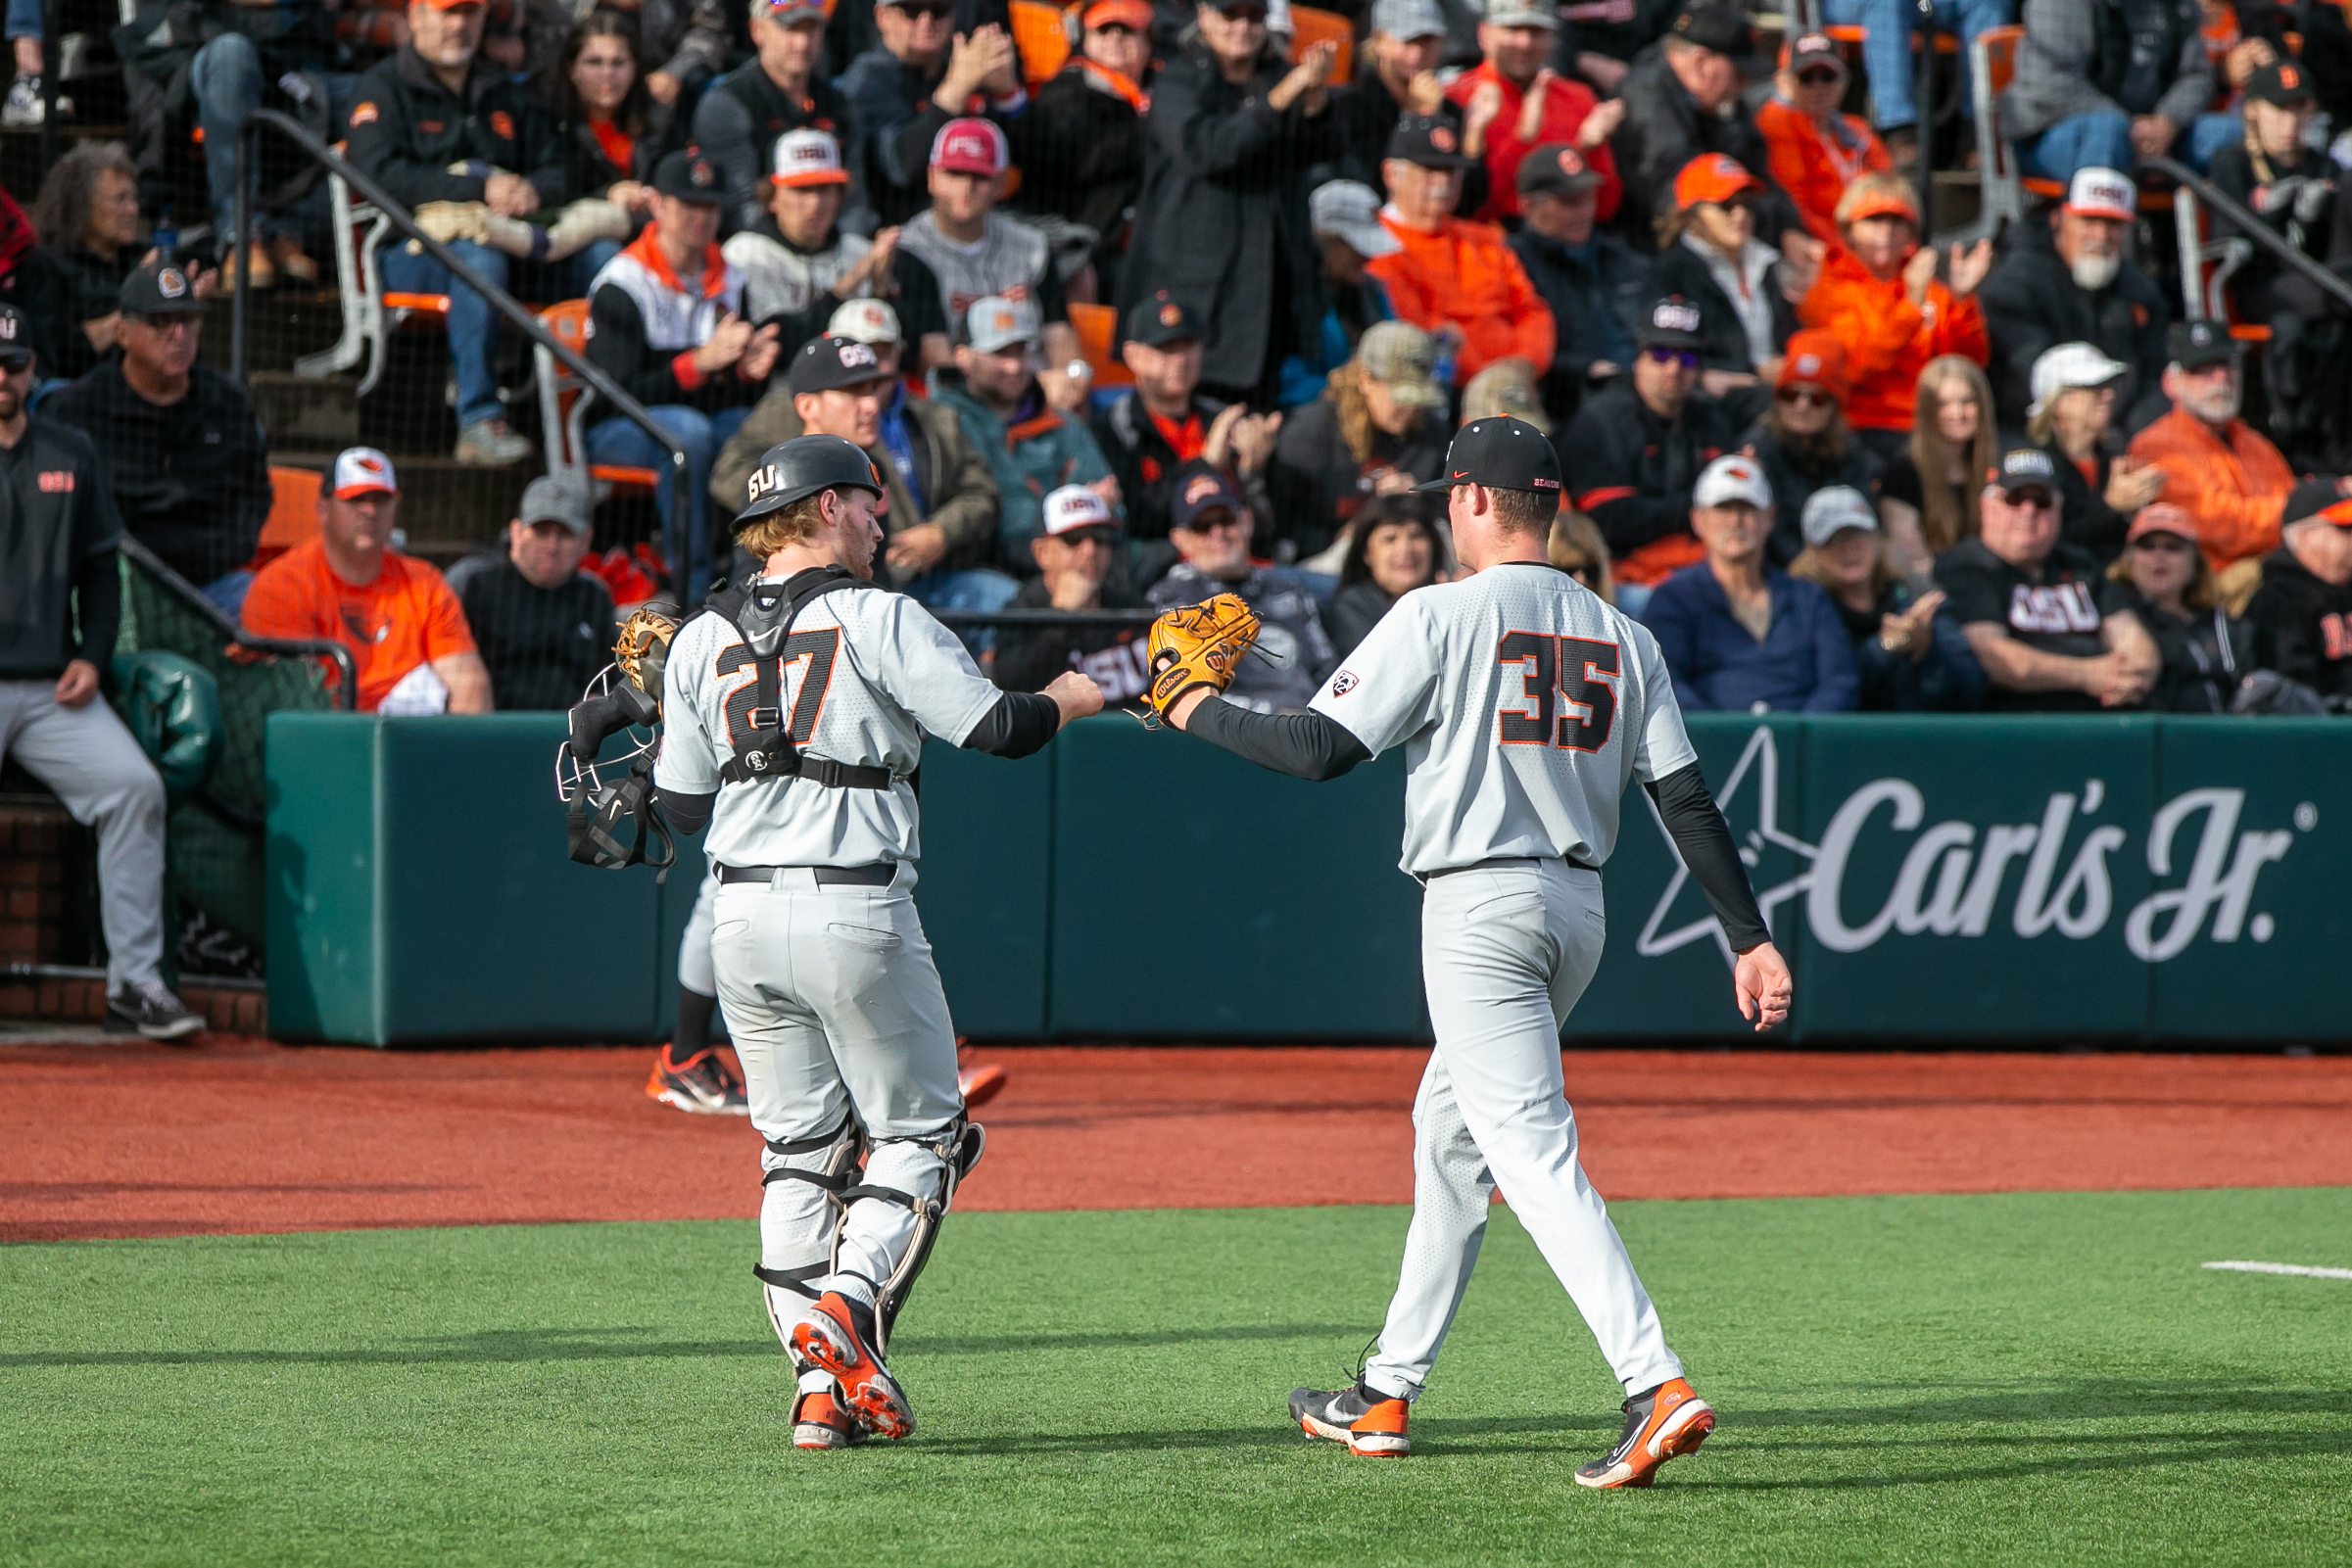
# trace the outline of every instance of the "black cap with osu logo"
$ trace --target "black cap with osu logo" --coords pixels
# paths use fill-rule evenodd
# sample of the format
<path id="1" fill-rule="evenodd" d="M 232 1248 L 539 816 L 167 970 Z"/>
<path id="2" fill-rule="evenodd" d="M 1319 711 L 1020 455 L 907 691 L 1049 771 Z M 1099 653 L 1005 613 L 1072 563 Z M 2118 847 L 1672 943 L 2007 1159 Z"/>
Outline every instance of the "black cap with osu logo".
<path id="1" fill-rule="evenodd" d="M 0 368 L 13 372 L 24 367 L 32 358 L 32 347 L 28 321 L 16 307 L 0 303 Z"/>
<path id="2" fill-rule="evenodd" d="M 655 169 L 652 184 L 658 194 L 693 203 L 718 205 L 725 200 L 723 181 L 717 166 L 697 148 L 690 146 L 665 156 Z"/>
<path id="3" fill-rule="evenodd" d="M 1561 469 L 1549 440 L 1533 426 L 1511 416 L 1497 416 L 1474 421 L 1459 430 L 1449 449 L 1443 472 L 1436 478 L 1416 488 L 1417 493 L 1446 495 L 1455 485 L 1477 484 L 1491 488 L 1529 491 L 1560 498 L 1562 492 Z"/>
<path id="4" fill-rule="evenodd" d="M 202 312 L 205 309 L 186 270 L 176 262 L 157 261 L 135 268 L 125 277 L 119 291 L 119 309 L 131 315 L 149 315 Z"/>

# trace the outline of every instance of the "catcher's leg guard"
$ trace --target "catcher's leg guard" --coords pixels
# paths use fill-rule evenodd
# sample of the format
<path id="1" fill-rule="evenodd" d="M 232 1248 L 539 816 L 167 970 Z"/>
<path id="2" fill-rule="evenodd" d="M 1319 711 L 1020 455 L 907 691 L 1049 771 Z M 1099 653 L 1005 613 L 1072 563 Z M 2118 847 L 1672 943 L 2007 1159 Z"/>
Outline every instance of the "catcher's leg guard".
<path id="1" fill-rule="evenodd" d="M 867 1161 L 862 1182 L 840 1194 L 850 1211 L 839 1254 L 841 1275 L 867 1286 L 877 1312 L 877 1354 L 882 1353 L 892 1325 L 928 1257 L 956 1187 L 977 1163 L 984 1144 L 984 1128 L 959 1119 L 939 1133 L 919 1138 L 881 1140 Z"/>
<path id="2" fill-rule="evenodd" d="M 864 1138 L 853 1118 L 846 1117 L 833 1132 L 798 1140 L 771 1140 L 766 1147 L 761 1221 L 762 1260 L 754 1268 L 772 1327 L 789 1350 L 792 1326 L 822 1293 L 818 1282 L 834 1272 L 841 1226 L 847 1212 L 844 1198 L 854 1179 Z"/>
<path id="3" fill-rule="evenodd" d="M 977 1164 L 984 1148 L 984 1127 L 961 1120 L 935 1144 L 942 1163 L 940 1195 L 936 1201 L 915 1209 L 915 1223 L 904 1254 L 877 1293 L 878 1338 L 885 1343 L 927 1261 L 957 1187 Z"/>

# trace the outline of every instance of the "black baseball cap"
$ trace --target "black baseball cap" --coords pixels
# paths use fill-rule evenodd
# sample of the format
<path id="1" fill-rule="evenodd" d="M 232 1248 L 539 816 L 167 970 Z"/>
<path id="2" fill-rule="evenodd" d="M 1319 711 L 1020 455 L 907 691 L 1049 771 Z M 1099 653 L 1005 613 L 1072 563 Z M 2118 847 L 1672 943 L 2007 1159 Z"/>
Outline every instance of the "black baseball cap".
<path id="1" fill-rule="evenodd" d="M 696 147 L 690 146 L 665 156 L 655 167 L 652 184 L 657 193 L 677 199 L 699 204 L 718 205 L 725 200 L 723 179 L 717 165 Z"/>
<path id="2" fill-rule="evenodd" d="M 1183 464 L 1174 476 L 1170 515 L 1172 527 L 1190 530 L 1200 516 L 1209 511 L 1223 509 L 1237 517 L 1247 508 L 1247 503 L 1229 478 L 1220 469 L 1201 458 L 1194 458 Z"/>
<path id="3" fill-rule="evenodd" d="M 15 306 L 0 304 L 0 364 L 12 369 L 20 368 L 34 357 L 27 318 Z"/>
<path id="4" fill-rule="evenodd" d="M 2308 103 L 2315 101 L 2315 95 L 2308 75 L 2299 62 L 2291 59 L 2275 61 L 2261 68 L 2246 81 L 2243 91 L 2246 100 L 2283 107 L 2299 102 Z"/>
<path id="5" fill-rule="evenodd" d="M 158 261 L 136 267 L 126 276 L 119 292 L 119 309 L 126 314 L 151 315 L 203 312 L 205 306 L 196 296 L 193 279 L 178 262 Z"/>
<path id="6" fill-rule="evenodd" d="M 1604 178 L 1592 168 L 1582 149 L 1565 142 L 1547 142 L 1528 149 L 1515 169 L 1515 184 L 1519 195 L 1544 194 L 1565 197 L 1596 189 Z"/>
<path id="7" fill-rule="evenodd" d="M 1490 488 L 1538 492 L 1558 498 L 1562 494 L 1561 468 L 1550 441 L 1532 425 L 1507 415 L 1471 421 L 1457 433 L 1449 448 L 1443 470 L 1438 477 L 1415 488 L 1416 493 L 1444 495 L 1456 485 L 1475 483 Z"/>
<path id="8" fill-rule="evenodd" d="M 1680 12 L 1668 28 L 1668 36 L 1677 36 L 1692 44 L 1737 58 L 1746 57 L 1753 53 L 1752 32 L 1745 17 L 1732 7 L 1709 0 Z"/>
<path id="9" fill-rule="evenodd" d="M 1126 338 L 1158 350 L 1177 341 L 1199 341 L 1202 336 L 1199 319 L 1189 307 L 1162 288 L 1130 309 L 1126 323 Z"/>
<path id="10" fill-rule="evenodd" d="M 2281 526 L 2315 518 L 2321 519 L 2340 527 L 2352 528 L 2352 503 L 2339 491 L 2339 481 L 2334 475 L 2305 478 L 2294 487 L 2286 499 L 2281 517 Z"/>
<path id="11" fill-rule="evenodd" d="M 2173 322 L 2167 333 L 2167 350 L 2170 360 L 2186 370 L 2197 370 L 2236 360 L 2239 351 L 2226 324 L 2207 319 Z"/>
<path id="12" fill-rule="evenodd" d="M 1987 476 L 1988 482 L 2008 489 L 2037 485 L 2054 491 L 2059 479 L 2055 463 L 2047 451 L 2036 446 L 2020 445 L 2006 449 Z"/>
<path id="13" fill-rule="evenodd" d="M 1400 119 L 1388 141 L 1385 156 L 1432 168 L 1456 168 L 1467 166 L 1477 161 L 1462 153 L 1460 135 L 1452 121 L 1442 117 L 1408 115 Z"/>
<path id="14" fill-rule="evenodd" d="M 825 335 L 807 341 L 794 356 L 788 379 L 789 391 L 795 395 L 857 387 L 888 377 L 875 348 L 853 338 Z"/>
<path id="15" fill-rule="evenodd" d="M 1697 351 L 1705 348 L 1706 341 L 1700 331 L 1701 313 L 1699 307 L 1678 294 L 1655 302 L 1645 313 L 1634 334 L 1637 348 L 1662 347 Z"/>

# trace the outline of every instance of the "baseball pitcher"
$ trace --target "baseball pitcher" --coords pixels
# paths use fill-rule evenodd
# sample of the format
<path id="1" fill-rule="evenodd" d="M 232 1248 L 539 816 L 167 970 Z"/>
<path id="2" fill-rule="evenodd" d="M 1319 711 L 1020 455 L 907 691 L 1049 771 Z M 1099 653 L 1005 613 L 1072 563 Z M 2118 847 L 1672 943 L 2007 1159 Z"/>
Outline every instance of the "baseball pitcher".
<path id="1" fill-rule="evenodd" d="M 1565 1101 L 1559 1029 L 1599 965 L 1606 933 L 1600 871 L 1617 837 L 1621 792 L 1637 779 L 1648 791 L 1736 952 L 1735 1000 L 1759 1030 L 1786 1018 L 1792 985 L 1690 744 L 1655 638 L 1547 561 L 1548 534 L 1561 495 L 1558 457 L 1533 426 L 1501 416 L 1470 423 L 1453 441 L 1443 476 L 1420 489 L 1446 495 L 1458 554 L 1472 576 L 1404 594 L 1301 714 L 1253 714 L 1219 695 L 1254 631 L 1245 605 L 1221 598 L 1167 614 L 1152 630 L 1153 702 L 1167 722 L 1268 768 L 1320 782 L 1401 743 L 1409 755 L 1403 869 L 1424 884 L 1423 972 L 1436 1044 L 1416 1100 L 1416 1202 L 1399 1284 L 1375 1349 L 1349 1389 L 1294 1391 L 1290 1410 L 1305 1431 L 1371 1456 L 1407 1453 L 1409 1404 L 1420 1395 L 1470 1277 L 1493 1195 L 1500 1186 L 1589 1325 L 1627 1395 L 1619 1443 L 1575 1473 L 1588 1488 L 1647 1487 L 1665 1459 L 1697 1449 L 1715 1418 L 1688 1382 L 1616 1231 L 1578 1164 L 1573 1114 Z"/>
<path id="2" fill-rule="evenodd" d="M 912 1432 L 909 1402 L 884 1361 L 888 1337 L 961 1180 L 982 1153 L 982 1129 L 966 1118 L 949 1013 L 912 895 L 920 850 L 918 802 L 910 784 L 925 735 L 1013 759 L 1037 751 L 1067 721 L 1101 709 L 1095 683 L 1072 671 L 1038 693 L 1000 692 L 975 667 L 960 641 L 913 600 L 872 584 L 885 486 L 863 451 L 836 436 L 805 436 L 771 448 L 752 477 L 736 538 L 765 570 L 746 590 L 722 594 L 675 635 L 664 669 L 664 732 L 653 777 L 665 816 L 680 832 L 707 829 L 716 880 L 711 940 L 714 978 L 743 1069 L 751 1121 L 765 1143 L 759 1279 L 767 1314 L 798 1372 L 793 1440 L 800 1448 L 833 1449 Z"/>

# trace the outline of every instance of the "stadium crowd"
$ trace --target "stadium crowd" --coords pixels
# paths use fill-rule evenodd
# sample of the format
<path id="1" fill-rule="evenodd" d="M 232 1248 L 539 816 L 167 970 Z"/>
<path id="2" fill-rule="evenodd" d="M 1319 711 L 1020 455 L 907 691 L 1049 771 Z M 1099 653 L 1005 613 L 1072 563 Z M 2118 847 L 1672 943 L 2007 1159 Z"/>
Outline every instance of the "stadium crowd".
<path id="1" fill-rule="evenodd" d="M 529 301 L 585 300 L 588 353 L 688 453 L 681 479 L 659 441 L 606 408 L 586 429 L 588 458 L 658 471 L 659 549 L 638 559 L 697 592 L 731 569 L 725 525 L 767 445 L 811 430 L 858 442 L 888 480 L 888 582 L 939 609 L 1030 612 L 967 639 L 1002 685 L 1033 689 L 1073 666 L 1136 701 L 1142 611 L 1229 589 L 1259 609 L 1271 657 L 1246 667 L 1237 700 L 1299 707 L 1399 596 L 1452 570 L 1442 505 L 1420 494 L 1461 422 L 1509 413 L 1554 436 L 1568 479 L 1554 561 L 1653 627 L 1690 709 L 2322 711 L 2352 706 L 2352 391 L 2337 373 L 2352 311 L 2259 247 L 2232 277 L 2230 321 L 2182 320 L 2152 252 L 2142 160 L 2183 159 L 2322 267 L 2352 278 L 2352 34 L 2335 5 L 2238 0 L 1937 0 L 1935 22 L 1960 37 L 1951 115 L 1921 116 L 1906 4 L 1827 0 L 1828 31 L 1760 44 L 1750 14 L 1721 0 L 1372 0 L 1322 14 L 1274 0 L 1078 0 L 1041 33 L 1003 0 L 353 0 L 140 6 L 115 36 L 130 85 L 130 144 L 83 141 L 49 168 L 29 214 L 0 196 L 0 465 L 50 446 L 78 454 L 100 494 L 70 517 L 17 494 L 5 550 L 30 627 L 8 657 L 12 748 L 94 691 L 106 620 L 83 566 L 125 531 L 255 635 L 339 637 L 359 661 L 358 706 L 396 713 L 565 706 L 600 663 L 616 606 L 653 585 L 590 548 L 601 512 L 582 467 L 551 459 L 501 535 L 445 575 L 398 547 L 395 458 L 358 447 L 332 460 L 313 539 L 267 558 L 268 444 L 243 387 L 198 360 L 204 312 L 242 248 L 249 288 L 323 286 L 324 186 L 299 174 L 265 183 L 250 234 L 233 233 L 236 125 L 261 106 L 312 122 L 480 275 Z M 542 460 L 501 378 L 502 318 L 417 243 L 383 248 L 385 287 L 445 296 L 458 463 L 511 469 Z M 2015 22 L 2014 73 L 1991 103 L 2020 167 L 2055 190 L 2003 231 L 1941 247 L 1912 174 L 1977 164 L 1969 42 Z M 10 127 L 42 116 L 40 7 L 12 0 Z M 211 221 L 169 226 L 173 159 L 202 156 Z"/>

